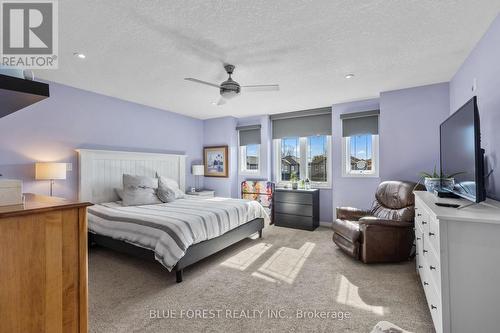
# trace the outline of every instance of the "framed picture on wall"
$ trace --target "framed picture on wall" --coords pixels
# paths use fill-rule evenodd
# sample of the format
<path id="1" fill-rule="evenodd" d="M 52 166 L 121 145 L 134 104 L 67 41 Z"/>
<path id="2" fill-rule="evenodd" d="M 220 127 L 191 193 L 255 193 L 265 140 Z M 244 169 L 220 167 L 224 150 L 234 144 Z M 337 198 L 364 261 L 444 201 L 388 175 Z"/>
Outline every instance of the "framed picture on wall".
<path id="1" fill-rule="evenodd" d="M 228 177 L 228 171 L 229 167 L 228 160 L 228 146 L 213 146 L 211 147 L 204 147 L 204 159 L 205 177 Z"/>

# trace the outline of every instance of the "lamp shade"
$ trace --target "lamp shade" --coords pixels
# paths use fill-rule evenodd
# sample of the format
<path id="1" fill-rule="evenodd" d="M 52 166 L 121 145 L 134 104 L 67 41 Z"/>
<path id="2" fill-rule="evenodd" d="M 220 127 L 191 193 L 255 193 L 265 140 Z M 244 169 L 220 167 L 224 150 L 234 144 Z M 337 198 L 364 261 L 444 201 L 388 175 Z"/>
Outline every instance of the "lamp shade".
<path id="1" fill-rule="evenodd" d="M 66 163 L 39 162 L 35 163 L 35 180 L 62 180 L 66 179 L 66 167 L 67 169 Z"/>
<path id="2" fill-rule="evenodd" d="M 200 176 L 204 175 L 204 165 L 192 165 L 192 174 L 196 176 Z"/>

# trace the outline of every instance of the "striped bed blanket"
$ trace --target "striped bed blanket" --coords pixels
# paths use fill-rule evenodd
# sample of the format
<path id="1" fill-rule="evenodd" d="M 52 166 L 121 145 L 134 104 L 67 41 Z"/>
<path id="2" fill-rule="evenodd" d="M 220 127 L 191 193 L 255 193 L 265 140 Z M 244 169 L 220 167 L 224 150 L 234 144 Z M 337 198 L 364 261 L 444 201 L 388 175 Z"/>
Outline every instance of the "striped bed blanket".
<path id="1" fill-rule="evenodd" d="M 207 199 L 189 196 L 184 199 L 179 199 L 174 202 L 154 205 L 136 206 L 122 206 L 120 202 L 103 203 L 88 208 L 88 228 L 90 232 L 114 238 L 154 251 L 156 260 L 171 271 L 175 265 L 185 254 L 189 246 L 207 240 L 217 237 L 239 226 L 256 218 L 264 218 L 267 223 L 270 218 L 260 203 L 250 200 L 222 198 L 216 197 Z"/>

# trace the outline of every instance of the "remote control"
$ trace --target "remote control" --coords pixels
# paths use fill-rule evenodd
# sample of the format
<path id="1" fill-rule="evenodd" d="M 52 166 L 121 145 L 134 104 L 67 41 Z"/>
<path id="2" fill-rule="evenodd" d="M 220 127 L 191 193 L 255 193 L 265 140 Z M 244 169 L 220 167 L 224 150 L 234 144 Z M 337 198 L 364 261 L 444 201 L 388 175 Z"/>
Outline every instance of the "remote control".
<path id="1" fill-rule="evenodd" d="M 440 203 L 438 203 L 440 202 L 436 203 L 435 204 L 435 205 L 443 207 L 455 208 L 459 208 L 461 206 L 457 204 Z"/>

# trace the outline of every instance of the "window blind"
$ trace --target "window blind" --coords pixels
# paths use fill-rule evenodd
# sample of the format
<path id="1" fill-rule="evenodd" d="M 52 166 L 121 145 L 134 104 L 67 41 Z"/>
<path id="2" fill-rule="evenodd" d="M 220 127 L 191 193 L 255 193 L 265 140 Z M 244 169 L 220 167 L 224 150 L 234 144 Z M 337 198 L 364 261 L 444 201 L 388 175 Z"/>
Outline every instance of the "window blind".
<path id="1" fill-rule="evenodd" d="M 249 126 L 240 126 L 236 128 L 239 132 L 239 138 L 240 146 L 244 146 L 252 144 L 260 144 L 261 142 L 261 125 L 251 125 Z"/>
<path id="2" fill-rule="evenodd" d="M 279 139 L 287 137 L 304 137 L 318 135 L 331 135 L 332 131 L 332 115 L 330 107 L 321 108 L 294 112 L 271 115 L 273 136 L 273 139 Z"/>
<path id="3" fill-rule="evenodd" d="M 343 114 L 339 116 L 342 121 L 342 137 L 348 137 L 365 134 L 378 135 L 379 131 L 378 130 L 379 117 L 380 111 L 378 110 L 373 110 L 371 111 Z"/>

